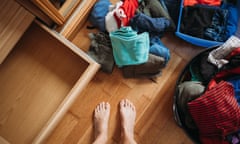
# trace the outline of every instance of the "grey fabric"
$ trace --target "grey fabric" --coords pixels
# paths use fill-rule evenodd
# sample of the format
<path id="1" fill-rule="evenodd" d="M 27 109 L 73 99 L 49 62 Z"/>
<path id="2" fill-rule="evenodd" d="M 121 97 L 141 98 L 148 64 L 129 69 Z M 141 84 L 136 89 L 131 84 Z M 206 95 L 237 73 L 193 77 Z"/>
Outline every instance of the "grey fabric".
<path id="1" fill-rule="evenodd" d="M 201 96 L 205 90 L 205 86 L 203 86 L 201 82 L 193 81 L 186 81 L 178 85 L 178 91 L 177 102 L 179 113 L 185 124 L 189 129 L 195 129 L 197 128 L 195 124 L 194 125 L 194 121 L 192 118 L 190 112 L 189 114 L 187 103 Z"/>
<path id="2" fill-rule="evenodd" d="M 114 65 L 114 61 L 112 49 L 111 42 L 109 37 L 108 34 L 101 32 L 95 34 L 91 33 L 90 32 L 89 36 L 91 40 L 91 44 L 88 52 L 86 53 L 91 57 L 97 62 L 101 65 L 101 70 L 107 73 L 111 73 L 113 71 Z"/>
<path id="3" fill-rule="evenodd" d="M 149 78 L 153 78 L 159 76 L 161 73 L 162 68 L 166 67 L 165 66 L 165 61 L 163 57 L 160 57 L 155 55 L 149 54 L 149 57 L 147 62 L 143 64 L 138 65 L 134 65 L 126 66 L 122 68 L 124 78 L 128 78 L 145 77 Z"/>

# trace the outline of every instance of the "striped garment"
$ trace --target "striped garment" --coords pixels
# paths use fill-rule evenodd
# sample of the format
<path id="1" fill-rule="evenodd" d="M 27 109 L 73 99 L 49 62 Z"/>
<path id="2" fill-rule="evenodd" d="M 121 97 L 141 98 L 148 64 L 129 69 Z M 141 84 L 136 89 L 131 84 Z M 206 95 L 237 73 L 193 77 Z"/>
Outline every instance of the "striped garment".
<path id="1" fill-rule="evenodd" d="M 227 135 L 232 133 L 240 129 L 240 108 L 234 96 L 234 91 L 233 86 L 229 83 L 225 81 L 221 81 L 212 88 L 208 90 L 200 97 L 188 103 L 188 107 L 191 114 L 199 130 L 199 135 L 202 143 L 209 144 L 216 144 L 227 143 L 224 140 Z"/>

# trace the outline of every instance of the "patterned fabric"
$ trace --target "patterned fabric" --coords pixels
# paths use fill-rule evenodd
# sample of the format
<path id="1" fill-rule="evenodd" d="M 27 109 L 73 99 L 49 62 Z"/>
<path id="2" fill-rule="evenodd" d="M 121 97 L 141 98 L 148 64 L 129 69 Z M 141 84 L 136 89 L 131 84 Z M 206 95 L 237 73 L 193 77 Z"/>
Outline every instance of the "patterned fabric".
<path id="1" fill-rule="evenodd" d="M 115 15 L 116 11 L 118 11 L 119 7 L 124 3 L 121 1 L 118 2 L 114 5 L 110 5 L 109 7 L 109 11 L 106 15 L 105 20 L 106 30 L 107 32 L 111 32 L 115 31 L 121 27 L 121 21 L 118 19 L 117 19 Z"/>
<path id="2" fill-rule="evenodd" d="M 138 7 L 138 0 L 124 0 L 123 3 L 123 5 L 118 9 L 122 9 L 124 12 L 126 16 L 126 17 L 121 19 L 123 27 L 124 26 L 128 26 L 129 24 L 130 19 L 135 15 L 135 12 Z"/>

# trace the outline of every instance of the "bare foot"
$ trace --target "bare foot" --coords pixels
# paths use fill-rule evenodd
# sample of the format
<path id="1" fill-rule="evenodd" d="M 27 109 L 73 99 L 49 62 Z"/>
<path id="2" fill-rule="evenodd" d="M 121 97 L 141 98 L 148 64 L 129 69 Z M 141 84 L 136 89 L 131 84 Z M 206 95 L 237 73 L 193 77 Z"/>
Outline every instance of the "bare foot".
<path id="1" fill-rule="evenodd" d="M 100 103 L 99 103 L 96 107 L 94 111 L 94 123 L 95 135 L 95 139 L 94 144 L 103 144 L 107 142 L 108 134 L 108 124 L 110 113 L 110 104 L 106 102 L 102 102 Z"/>
<path id="2" fill-rule="evenodd" d="M 125 144 L 134 144 L 136 143 L 134 139 L 134 129 L 136 116 L 136 112 L 135 107 L 129 100 L 125 99 L 124 99 L 120 101 L 120 111 L 121 121 L 123 142 Z"/>

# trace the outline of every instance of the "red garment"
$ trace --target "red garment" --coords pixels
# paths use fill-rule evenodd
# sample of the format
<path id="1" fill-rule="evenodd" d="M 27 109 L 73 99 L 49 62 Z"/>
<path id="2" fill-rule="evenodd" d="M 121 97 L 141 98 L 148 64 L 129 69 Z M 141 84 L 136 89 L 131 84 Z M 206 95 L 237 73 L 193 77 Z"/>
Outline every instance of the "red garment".
<path id="1" fill-rule="evenodd" d="M 184 6 L 193 6 L 199 2 L 196 0 L 184 0 Z"/>
<path id="2" fill-rule="evenodd" d="M 184 0 L 184 6 L 192 6 L 196 4 L 204 4 L 212 6 L 220 6 L 221 2 L 221 0 Z"/>
<path id="3" fill-rule="evenodd" d="M 234 96 L 234 90 L 233 86 L 229 83 L 224 81 L 221 81 L 221 82 L 217 84 L 212 88 L 208 90 L 200 97 L 188 103 L 188 107 L 191 114 L 199 130 L 199 135 L 202 142 L 202 143 L 209 144 L 218 144 L 225 143 L 224 139 L 227 135 L 240 129 L 240 109 L 236 100 Z"/>
<path id="4" fill-rule="evenodd" d="M 122 10 L 126 13 L 124 14 L 128 17 L 122 19 L 121 22 L 122 20 L 122 25 L 124 26 L 128 26 L 129 24 L 130 19 L 135 15 L 135 12 L 138 7 L 138 0 L 124 0 L 123 3 L 123 5 L 119 7 L 121 8 L 119 9 L 124 9 Z"/>
<path id="5" fill-rule="evenodd" d="M 238 68 L 235 68 L 227 70 L 222 71 L 216 74 L 213 79 L 212 78 L 208 85 L 208 89 L 210 89 L 214 87 L 215 87 L 215 86 L 219 80 L 221 80 L 228 77 L 228 76 L 239 75 L 240 73 L 240 67 L 236 67 Z"/>
<path id="6" fill-rule="evenodd" d="M 121 26 L 121 21 L 116 14 L 115 12 L 113 15 L 116 21 L 118 28 L 122 27 Z"/>
<path id="7" fill-rule="evenodd" d="M 227 55 L 225 59 L 229 60 L 230 58 L 236 55 L 239 55 L 240 53 L 240 48 L 236 48 L 235 50 L 234 48 L 228 56 Z"/>

